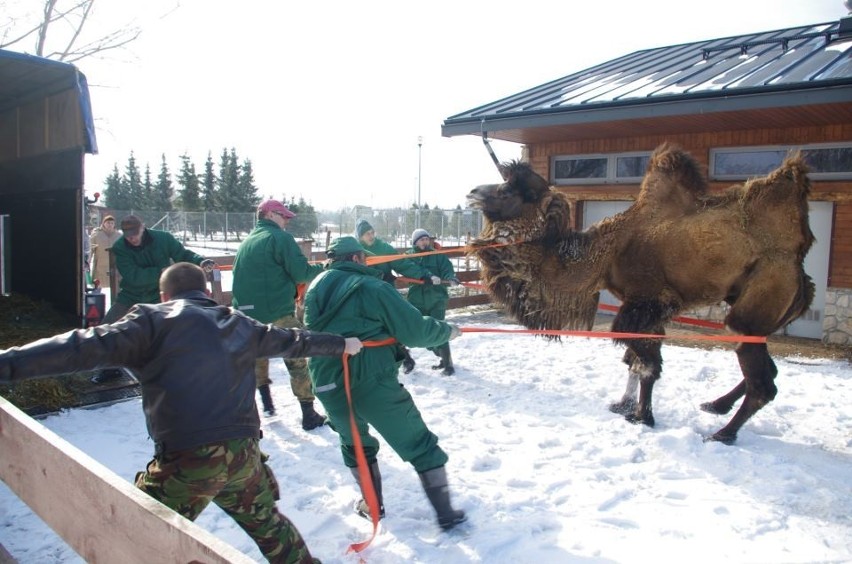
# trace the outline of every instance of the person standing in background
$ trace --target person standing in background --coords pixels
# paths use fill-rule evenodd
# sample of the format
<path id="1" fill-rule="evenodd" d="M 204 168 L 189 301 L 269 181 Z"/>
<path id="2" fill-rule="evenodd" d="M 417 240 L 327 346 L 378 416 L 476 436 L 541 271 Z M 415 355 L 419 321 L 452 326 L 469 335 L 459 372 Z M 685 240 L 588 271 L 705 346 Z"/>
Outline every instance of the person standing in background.
<path id="1" fill-rule="evenodd" d="M 310 265 L 292 235 L 286 231 L 286 227 L 295 214 L 279 201 L 269 199 L 261 203 L 256 211 L 257 221 L 256 226 L 238 248 L 233 265 L 232 307 L 263 323 L 271 323 L 277 327 L 298 328 L 303 325 L 296 315 L 296 301 L 297 285 L 309 282 L 323 270 L 322 264 Z M 291 390 L 299 402 L 302 412 L 302 429 L 311 430 L 325 424 L 326 418 L 315 411 L 313 394 L 305 358 L 285 358 L 284 362 L 290 375 Z M 270 416 L 276 413 L 271 397 L 268 359 L 259 359 L 255 367 L 257 388 L 260 395 L 265 415 Z"/>
<path id="2" fill-rule="evenodd" d="M 100 226 L 94 229 L 90 235 L 91 263 L 91 273 L 93 280 L 99 280 L 101 288 L 109 288 L 109 250 L 122 235 L 116 229 L 115 219 L 112 215 L 108 215 L 103 218 Z"/>
<path id="3" fill-rule="evenodd" d="M 135 304 L 154 304 L 160 302 L 159 281 L 161 273 L 173 263 L 188 262 L 209 270 L 216 266 L 215 262 L 188 250 L 169 232 L 147 229 L 140 218 L 132 214 L 123 218 L 120 225 L 123 233 L 112 246 L 116 267 L 121 277 L 118 294 L 101 322 L 107 325 L 121 319 Z M 90 380 L 96 384 L 102 384 L 121 376 L 121 371 L 117 369 L 104 369 L 97 374 Z"/>
<path id="4" fill-rule="evenodd" d="M 412 255 L 412 260 L 431 272 L 436 274 L 441 278 L 437 284 L 410 284 L 407 299 L 413 305 L 423 314 L 439 320 L 444 320 L 449 299 L 449 294 L 446 286 L 440 282 L 445 281 L 451 286 L 456 286 L 460 283 L 449 259 L 444 254 L 429 254 L 417 257 L 421 253 L 426 253 L 434 250 L 432 239 L 428 231 L 424 229 L 415 229 L 412 234 L 412 248 L 406 253 Z M 436 370 L 440 369 L 442 375 L 449 376 L 455 373 L 449 342 L 440 345 L 428 348 L 441 359 L 438 364 L 431 366 Z"/>
<path id="5" fill-rule="evenodd" d="M 371 267 L 382 272 L 383 279 L 394 286 L 395 280 L 394 271 L 406 277 L 421 280 L 424 285 L 441 284 L 441 279 L 407 258 L 401 258 L 396 260 L 377 264 Z M 363 247 L 368 253 L 378 256 L 387 256 L 400 254 L 394 247 L 376 236 L 373 226 L 366 219 L 358 219 L 356 223 L 356 236 Z M 402 361 L 403 371 L 406 375 L 415 368 L 415 362 L 411 356 L 408 348 L 401 344 L 397 344 L 397 358 Z"/>

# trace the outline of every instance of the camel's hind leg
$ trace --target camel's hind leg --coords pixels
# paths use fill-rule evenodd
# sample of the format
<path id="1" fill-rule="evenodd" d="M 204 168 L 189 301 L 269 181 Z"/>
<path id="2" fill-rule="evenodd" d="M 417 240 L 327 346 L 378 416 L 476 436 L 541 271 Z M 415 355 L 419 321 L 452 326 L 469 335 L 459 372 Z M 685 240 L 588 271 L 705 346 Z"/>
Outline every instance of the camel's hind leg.
<path id="1" fill-rule="evenodd" d="M 729 392 L 713 401 L 702 403 L 699 407 L 704 411 L 709 413 L 722 415 L 729 413 L 733 406 L 746 392 L 746 380 L 743 379 Z"/>
<path id="2" fill-rule="evenodd" d="M 755 344 L 741 343 L 736 350 L 741 368 L 744 374 L 745 390 L 745 396 L 741 406 L 727 425 L 706 439 L 731 444 L 736 440 L 738 431 L 747 420 L 764 406 L 775 398 L 777 391 L 774 380 L 777 373 L 777 369 L 768 352 L 766 344 Z M 729 395 L 733 394 L 741 386 L 737 386 Z"/>

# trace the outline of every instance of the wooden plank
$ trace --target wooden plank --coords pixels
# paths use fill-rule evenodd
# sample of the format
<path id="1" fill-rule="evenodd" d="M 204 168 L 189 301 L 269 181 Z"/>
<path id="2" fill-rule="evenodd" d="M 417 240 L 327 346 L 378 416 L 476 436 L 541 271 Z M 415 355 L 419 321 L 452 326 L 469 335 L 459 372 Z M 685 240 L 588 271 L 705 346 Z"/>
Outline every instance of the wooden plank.
<path id="1" fill-rule="evenodd" d="M 226 563 L 254 563 L 252 559 L 145 494 L 104 466 L 35 421 L 0 396 L 0 479 L 87 562 L 120 562 L 124 564 L 146 564 L 183 562 Z"/>

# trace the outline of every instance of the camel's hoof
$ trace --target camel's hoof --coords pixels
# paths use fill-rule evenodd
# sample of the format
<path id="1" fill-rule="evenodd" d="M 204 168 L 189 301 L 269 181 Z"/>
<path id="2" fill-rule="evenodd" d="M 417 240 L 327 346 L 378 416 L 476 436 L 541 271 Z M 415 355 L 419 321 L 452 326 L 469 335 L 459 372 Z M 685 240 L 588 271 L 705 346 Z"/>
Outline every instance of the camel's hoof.
<path id="1" fill-rule="evenodd" d="M 722 443 L 726 445 L 731 445 L 735 442 L 737 437 L 736 434 L 732 435 L 724 434 L 718 432 L 714 434 L 703 438 L 703 442 L 718 442 Z"/>
<path id="2" fill-rule="evenodd" d="M 708 413 L 722 415 L 726 414 L 730 411 L 732 406 L 722 407 L 717 406 L 714 402 L 705 402 L 700 405 L 700 409 Z"/>
<path id="3" fill-rule="evenodd" d="M 655 420 L 652 415 L 645 417 L 640 417 L 633 413 L 629 413 L 625 415 L 625 419 L 629 422 L 635 424 L 643 424 L 651 427 L 655 427 Z"/>
<path id="4" fill-rule="evenodd" d="M 630 414 L 634 412 L 637 404 L 633 401 L 620 401 L 609 405 L 609 410 L 614 413 L 622 415 L 626 415 Z"/>

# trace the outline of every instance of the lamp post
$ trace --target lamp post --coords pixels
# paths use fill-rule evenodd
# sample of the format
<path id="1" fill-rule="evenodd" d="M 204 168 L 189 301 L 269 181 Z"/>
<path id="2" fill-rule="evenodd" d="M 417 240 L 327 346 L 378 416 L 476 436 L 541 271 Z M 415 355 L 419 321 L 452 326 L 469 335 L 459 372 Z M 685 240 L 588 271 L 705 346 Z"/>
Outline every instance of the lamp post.
<path id="1" fill-rule="evenodd" d="M 422 147 L 423 137 L 419 135 L 417 139 L 418 149 L 418 181 L 417 204 L 416 224 L 415 228 L 420 228 L 421 200 L 421 175 L 422 153 Z"/>

